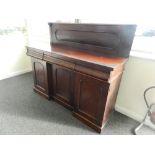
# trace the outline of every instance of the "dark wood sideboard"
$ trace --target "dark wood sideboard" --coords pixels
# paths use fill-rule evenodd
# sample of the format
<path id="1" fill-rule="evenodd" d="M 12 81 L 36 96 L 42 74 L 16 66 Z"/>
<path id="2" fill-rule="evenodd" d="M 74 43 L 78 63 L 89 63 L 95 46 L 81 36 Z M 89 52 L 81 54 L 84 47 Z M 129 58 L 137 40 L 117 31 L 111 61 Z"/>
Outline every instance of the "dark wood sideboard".
<path id="1" fill-rule="evenodd" d="M 32 61 L 34 84 L 34 91 L 47 98 L 48 99 L 53 99 L 65 107 L 72 111 L 73 115 L 75 117 L 100 133 L 103 127 L 107 121 L 114 108 L 117 95 L 121 79 L 125 64 L 129 56 L 136 28 L 136 25 L 111 25 L 89 24 L 80 24 L 58 23 L 49 23 L 51 42 L 51 51 L 46 51 L 31 47 L 27 47 L 27 55 L 32 57 Z"/>

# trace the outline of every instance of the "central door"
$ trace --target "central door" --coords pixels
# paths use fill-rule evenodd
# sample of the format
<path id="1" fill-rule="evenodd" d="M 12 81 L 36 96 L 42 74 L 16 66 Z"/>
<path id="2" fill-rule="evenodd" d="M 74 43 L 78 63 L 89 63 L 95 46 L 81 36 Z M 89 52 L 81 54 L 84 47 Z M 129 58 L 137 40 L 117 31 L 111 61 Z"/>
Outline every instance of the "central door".
<path id="1" fill-rule="evenodd" d="M 73 108 L 73 88 L 74 76 L 73 71 L 67 68 L 57 65 L 53 65 L 53 98 L 60 102 L 63 105 L 68 108 L 72 110 Z"/>

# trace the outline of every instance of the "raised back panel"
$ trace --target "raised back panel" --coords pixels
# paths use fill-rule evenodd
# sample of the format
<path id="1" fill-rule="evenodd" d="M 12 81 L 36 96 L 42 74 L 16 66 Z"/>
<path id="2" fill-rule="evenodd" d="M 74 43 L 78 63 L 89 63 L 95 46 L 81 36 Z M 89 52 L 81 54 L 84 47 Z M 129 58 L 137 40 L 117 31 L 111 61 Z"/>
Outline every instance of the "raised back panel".
<path id="1" fill-rule="evenodd" d="M 130 52 L 135 32 L 136 28 L 136 25 L 105 25 L 85 24 L 73 24 L 49 23 L 50 28 L 51 40 L 51 46 L 63 47 L 67 48 L 71 48 L 75 50 L 80 50 L 99 55 L 115 56 L 124 57 L 128 57 Z"/>

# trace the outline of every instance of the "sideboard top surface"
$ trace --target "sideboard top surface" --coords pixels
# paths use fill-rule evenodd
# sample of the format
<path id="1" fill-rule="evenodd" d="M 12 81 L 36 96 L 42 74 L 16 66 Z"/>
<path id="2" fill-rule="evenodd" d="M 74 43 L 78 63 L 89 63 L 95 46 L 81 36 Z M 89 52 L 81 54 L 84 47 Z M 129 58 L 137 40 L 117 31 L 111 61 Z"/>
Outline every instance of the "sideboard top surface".
<path id="1" fill-rule="evenodd" d="M 78 61 L 80 60 L 84 62 L 88 62 L 94 64 L 100 65 L 101 66 L 105 66 L 113 68 L 117 67 L 117 65 L 124 64 L 127 60 L 126 58 L 116 57 L 118 58 L 114 58 L 110 57 L 112 58 L 97 55 L 89 54 L 91 53 L 86 53 L 81 51 L 77 51 L 76 49 L 76 51 L 69 49 L 53 47 L 52 50 L 51 56 L 54 52 L 58 57 L 59 58 L 70 58 Z M 49 53 L 48 53 L 49 55 L 51 54 Z"/>
<path id="2" fill-rule="evenodd" d="M 119 57 L 115 58 L 111 58 L 102 56 L 94 55 L 92 54 L 79 51 L 69 50 L 69 49 L 53 47 L 51 50 L 53 52 L 46 51 L 42 49 L 39 49 L 27 46 L 27 55 L 38 58 L 44 60 L 45 57 L 54 57 L 58 59 L 64 60 L 70 62 L 71 62 L 82 65 L 86 65 L 88 64 L 92 66 L 93 65 L 95 65 L 104 69 L 105 67 L 108 70 L 113 70 L 122 64 L 123 64 L 128 60 L 125 58 L 121 58 Z"/>

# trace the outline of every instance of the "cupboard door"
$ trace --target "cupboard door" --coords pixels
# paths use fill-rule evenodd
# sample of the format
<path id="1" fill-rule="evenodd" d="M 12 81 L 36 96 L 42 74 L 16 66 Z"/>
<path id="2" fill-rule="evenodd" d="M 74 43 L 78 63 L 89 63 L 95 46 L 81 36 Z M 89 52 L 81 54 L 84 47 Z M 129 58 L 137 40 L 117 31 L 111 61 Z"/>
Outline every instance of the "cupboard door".
<path id="1" fill-rule="evenodd" d="M 34 90 L 45 97 L 49 99 L 50 97 L 48 86 L 48 79 L 47 70 L 47 66 L 46 62 L 43 61 L 38 59 L 32 58 L 32 66 L 33 70 L 34 86 Z"/>
<path id="2" fill-rule="evenodd" d="M 83 118 L 92 122 L 100 126 L 102 125 L 102 123 L 104 112 L 106 101 L 108 93 L 109 85 L 108 83 L 103 81 L 84 74 L 77 73 L 76 75 L 76 79 L 75 98 L 75 107 L 74 112 L 83 117 L 81 118 Z"/>
<path id="3" fill-rule="evenodd" d="M 73 109 L 73 84 L 74 78 L 73 71 L 67 68 L 57 65 L 53 65 L 53 75 L 52 73 L 53 77 L 53 98 L 57 100 L 66 107 L 70 109 Z"/>

